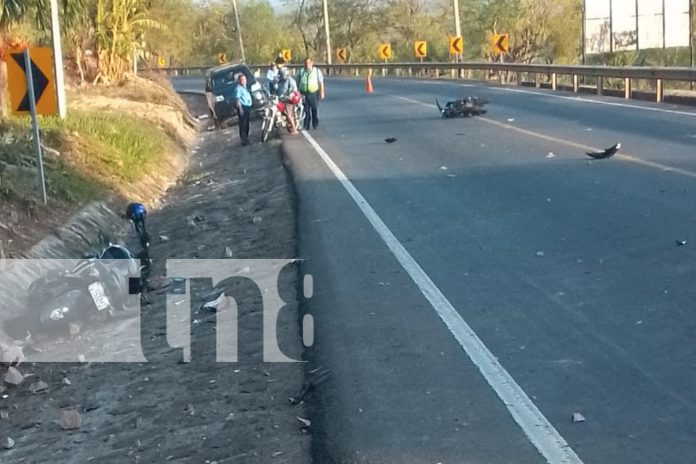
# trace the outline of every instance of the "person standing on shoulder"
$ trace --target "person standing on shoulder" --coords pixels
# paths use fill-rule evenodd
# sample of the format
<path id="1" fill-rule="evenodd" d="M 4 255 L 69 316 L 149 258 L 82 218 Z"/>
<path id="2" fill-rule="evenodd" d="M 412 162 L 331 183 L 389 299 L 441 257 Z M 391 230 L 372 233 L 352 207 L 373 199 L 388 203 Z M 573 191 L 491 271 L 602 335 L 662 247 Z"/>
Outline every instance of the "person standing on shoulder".
<path id="1" fill-rule="evenodd" d="M 271 63 L 270 67 L 266 73 L 266 78 L 268 82 L 269 92 L 271 95 L 275 95 L 277 92 L 278 83 L 279 79 L 279 70 L 278 65 L 275 61 Z"/>
<path id="2" fill-rule="evenodd" d="M 325 93 L 323 78 L 321 71 L 313 66 L 313 62 L 311 58 L 306 58 L 304 67 L 298 72 L 297 79 L 298 86 L 304 100 L 304 104 L 306 113 L 304 123 L 304 129 L 309 130 L 311 125 L 315 130 L 319 126 L 318 109 L 319 99 L 324 99 Z"/>
<path id="3" fill-rule="evenodd" d="M 289 71 L 286 67 L 282 67 L 279 72 L 278 96 L 284 104 L 284 112 L 288 121 L 288 130 L 290 134 L 297 134 L 297 121 L 295 121 L 295 105 L 301 102 L 300 97 L 301 99 L 295 79 L 291 76 Z"/>
<path id="4" fill-rule="evenodd" d="M 247 86 L 247 80 L 245 74 L 240 74 L 238 77 L 237 84 L 234 90 L 234 98 L 238 113 L 239 119 L 239 133 L 242 145 L 249 145 L 249 130 L 252 105 L 252 98 Z"/>

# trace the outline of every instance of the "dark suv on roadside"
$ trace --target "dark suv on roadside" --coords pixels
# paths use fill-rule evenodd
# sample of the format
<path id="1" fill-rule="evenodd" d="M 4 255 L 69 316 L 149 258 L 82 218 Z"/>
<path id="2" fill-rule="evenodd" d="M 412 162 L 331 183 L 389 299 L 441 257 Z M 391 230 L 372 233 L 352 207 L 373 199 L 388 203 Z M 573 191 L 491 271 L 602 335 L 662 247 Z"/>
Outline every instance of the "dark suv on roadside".
<path id="1" fill-rule="evenodd" d="M 244 74 L 247 79 L 247 87 L 252 96 L 252 106 L 255 110 L 263 108 L 266 104 L 268 98 L 264 88 L 251 71 L 248 66 L 242 63 L 230 63 L 210 69 L 205 75 L 205 92 L 210 114 L 219 129 L 225 122 L 237 116 L 236 106 L 233 97 L 239 75 Z"/>

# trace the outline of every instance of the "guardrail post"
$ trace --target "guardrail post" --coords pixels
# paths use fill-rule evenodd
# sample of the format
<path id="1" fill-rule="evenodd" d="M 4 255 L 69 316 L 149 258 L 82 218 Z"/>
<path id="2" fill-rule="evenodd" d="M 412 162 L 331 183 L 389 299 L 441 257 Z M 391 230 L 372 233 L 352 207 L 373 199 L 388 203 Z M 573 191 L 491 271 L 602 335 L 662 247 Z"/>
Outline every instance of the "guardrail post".
<path id="1" fill-rule="evenodd" d="M 410 77 L 412 77 L 413 71 L 411 67 L 410 66 L 407 70 L 409 78 Z"/>
<path id="2" fill-rule="evenodd" d="M 557 90 L 557 75 L 556 73 L 552 73 L 551 75 L 552 85 L 552 90 Z"/>
<path id="3" fill-rule="evenodd" d="M 354 73 L 355 77 L 359 77 L 359 68 L 355 67 L 357 68 L 354 68 Z"/>
<path id="4" fill-rule="evenodd" d="M 599 95 L 603 95 L 603 84 L 604 78 L 601 76 L 600 75 L 597 79 L 597 94 Z"/>
<path id="5" fill-rule="evenodd" d="M 659 103 L 663 102 L 664 98 L 664 94 L 663 81 L 662 79 L 657 79 L 656 82 L 656 101 Z"/>
<path id="6" fill-rule="evenodd" d="M 539 73 L 535 73 L 535 86 L 536 88 L 540 88 L 541 86 L 540 77 Z"/>
<path id="7" fill-rule="evenodd" d="M 626 77 L 624 81 L 624 89 L 625 99 L 630 99 L 632 94 L 632 83 L 630 78 Z"/>
<path id="8" fill-rule="evenodd" d="M 573 77 L 573 91 L 576 93 L 580 92 L 579 91 L 579 76 L 576 74 L 574 74 Z"/>
<path id="9" fill-rule="evenodd" d="M 387 73 L 387 69 L 384 67 L 382 67 L 381 70 L 382 77 L 386 77 Z"/>

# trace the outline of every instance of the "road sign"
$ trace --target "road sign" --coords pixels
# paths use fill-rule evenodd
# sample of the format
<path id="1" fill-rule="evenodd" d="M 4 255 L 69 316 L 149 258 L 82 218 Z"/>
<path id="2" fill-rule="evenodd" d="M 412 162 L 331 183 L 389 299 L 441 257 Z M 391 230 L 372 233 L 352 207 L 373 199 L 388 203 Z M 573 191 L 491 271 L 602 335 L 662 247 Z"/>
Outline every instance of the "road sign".
<path id="1" fill-rule="evenodd" d="M 449 54 L 453 55 L 457 55 L 462 54 L 463 50 L 463 40 L 461 36 L 450 36 L 449 41 Z"/>
<path id="2" fill-rule="evenodd" d="M 415 41 L 414 44 L 414 53 L 417 58 L 423 58 L 427 56 L 427 42 L 425 41 Z"/>
<path id="3" fill-rule="evenodd" d="M 290 49 L 283 49 L 281 53 L 282 57 L 285 62 L 290 62 L 292 59 L 292 54 Z"/>
<path id="4" fill-rule="evenodd" d="M 227 62 L 227 58 L 225 53 L 219 53 L 218 56 L 218 62 L 219 64 L 223 64 Z"/>
<path id="5" fill-rule="evenodd" d="M 345 62 L 346 60 L 347 55 L 346 50 L 345 48 L 338 48 L 336 51 L 336 56 L 338 60 Z"/>
<path id="6" fill-rule="evenodd" d="M 508 53 L 509 49 L 509 34 L 499 34 L 495 33 L 497 34 L 493 34 L 492 39 L 493 51 L 497 54 L 504 53 Z"/>
<path id="7" fill-rule="evenodd" d="M 30 48 L 32 79 L 33 77 L 33 88 L 36 101 L 36 113 L 42 115 L 54 115 L 58 112 L 53 68 L 53 57 L 51 48 Z M 30 102 L 27 84 L 26 66 L 24 59 L 24 50 L 15 50 L 8 51 L 7 65 L 11 107 L 14 114 L 28 114 L 30 110 Z"/>
<path id="8" fill-rule="evenodd" d="M 166 65 L 166 61 L 165 57 L 161 56 L 158 56 L 157 61 L 157 63 L 160 68 L 164 68 Z"/>
<path id="9" fill-rule="evenodd" d="M 380 44 L 379 49 L 379 55 L 380 59 L 387 60 L 392 58 L 392 49 L 390 44 Z"/>

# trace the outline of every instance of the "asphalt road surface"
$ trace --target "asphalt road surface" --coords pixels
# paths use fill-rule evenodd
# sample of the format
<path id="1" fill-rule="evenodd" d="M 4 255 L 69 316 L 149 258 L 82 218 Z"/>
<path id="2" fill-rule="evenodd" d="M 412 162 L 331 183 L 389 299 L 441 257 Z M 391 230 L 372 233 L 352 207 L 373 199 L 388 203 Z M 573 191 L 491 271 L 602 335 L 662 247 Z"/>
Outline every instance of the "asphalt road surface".
<path id="1" fill-rule="evenodd" d="M 696 111 L 688 108 L 517 88 L 489 87 L 471 83 L 375 79 L 375 94 L 366 95 L 361 79 L 327 79 L 327 98 L 320 106 L 320 128 L 285 143 L 299 201 L 299 253 L 316 289 L 304 308 L 316 318 L 316 344 L 308 353 L 310 364 L 333 368 L 334 377 L 310 398 L 316 463 L 691 463 L 696 449 L 696 264 Z M 434 107 L 435 100 L 472 94 L 490 99 L 485 118 L 442 120 Z M 583 151 L 607 146 L 622 142 L 622 156 L 591 162 Z M 581 413 L 585 422 L 572 422 L 572 413 Z M 385 144 L 385 137 L 397 137 L 397 143 Z"/>

